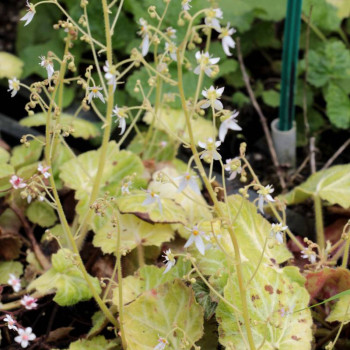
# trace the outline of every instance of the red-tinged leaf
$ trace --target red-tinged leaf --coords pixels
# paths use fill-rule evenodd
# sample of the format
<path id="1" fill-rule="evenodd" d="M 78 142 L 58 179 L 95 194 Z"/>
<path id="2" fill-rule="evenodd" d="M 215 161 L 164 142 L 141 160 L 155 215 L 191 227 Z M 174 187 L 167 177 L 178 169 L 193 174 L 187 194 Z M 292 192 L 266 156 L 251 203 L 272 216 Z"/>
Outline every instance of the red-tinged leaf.
<path id="1" fill-rule="evenodd" d="M 306 277 L 307 281 L 305 286 L 309 292 L 312 298 L 322 299 L 323 300 L 331 297 L 337 294 L 346 290 L 350 289 L 350 271 L 346 269 L 340 267 L 338 268 L 326 268 L 321 271 L 309 273 Z"/>

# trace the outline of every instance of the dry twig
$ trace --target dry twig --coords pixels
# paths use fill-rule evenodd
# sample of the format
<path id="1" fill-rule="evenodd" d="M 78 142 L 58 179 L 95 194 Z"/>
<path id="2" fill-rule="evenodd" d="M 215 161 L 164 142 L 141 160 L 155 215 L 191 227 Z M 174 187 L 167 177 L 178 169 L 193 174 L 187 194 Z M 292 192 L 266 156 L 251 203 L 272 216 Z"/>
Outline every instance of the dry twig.
<path id="1" fill-rule="evenodd" d="M 240 46 L 240 40 L 238 37 L 236 41 L 237 46 L 237 50 L 238 58 L 244 81 L 251 101 L 256 111 L 259 116 L 260 120 L 267 142 L 269 150 L 271 155 L 272 161 L 276 169 L 282 189 L 286 189 L 286 184 L 280 166 L 274 146 L 270 131 L 267 122 L 267 120 L 262 111 L 256 99 L 249 80 L 249 77 L 246 71 Z"/>
<path id="2" fill-rule="evenodd" d="M 333 155 L 326 163 L 321 170 L 324 170 L 328 168 L 341 153 L 350 145 L 350 137 Z"/>

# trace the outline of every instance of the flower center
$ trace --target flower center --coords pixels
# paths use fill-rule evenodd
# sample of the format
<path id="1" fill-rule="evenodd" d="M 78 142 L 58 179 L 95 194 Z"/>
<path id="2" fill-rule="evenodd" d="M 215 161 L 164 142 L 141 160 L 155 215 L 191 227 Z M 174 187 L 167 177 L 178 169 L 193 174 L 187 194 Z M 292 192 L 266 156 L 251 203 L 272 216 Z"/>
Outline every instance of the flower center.
<path id="1" fill-rule="evenodd" d="M 199 235 L 199 231 L 196 229 L 195 228 L 192 232 L 193 235 L 195 236 Z"/>
<path id="2" fill-rule="evenodd" d="M 214 90 L 212 91 L 207 91 L 207 95 L 209 100 L 214 100 L 218 98 L 218 95 L 216 91 Z"/>

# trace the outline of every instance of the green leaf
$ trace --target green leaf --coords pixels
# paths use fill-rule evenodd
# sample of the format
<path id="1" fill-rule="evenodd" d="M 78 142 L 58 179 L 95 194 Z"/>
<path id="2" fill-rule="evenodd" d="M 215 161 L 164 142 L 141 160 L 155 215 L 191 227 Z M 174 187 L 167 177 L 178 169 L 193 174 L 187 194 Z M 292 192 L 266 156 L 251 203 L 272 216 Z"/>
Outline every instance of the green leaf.
<path id="1" fill-rule="evenodd" d="M 230 216 L 233 218 L 238 217 L 235 221 L 235 230 L 234 230 L 241 252 L 243 261 L 250 261 L 256 267 L 259 261 L 257 258 L 262 254 L 265 241 L 271 239 L 271 225 L 263 216 L 258 213 L 255 205 L 254 204 L 238 195 L 232 195 L 228 197 L 228 203 L 230 210 Z M 275 261 L 279 264 L 287 260 L 292 257 L 292 255 L 284 244 L 278 244 L 274 239 L 268 243 L 264 253 L 264 261 L 268 262 Z"/>
<path id="2" fill-rule="evenodd" d="M 0 147 L 0 164 L 7 163 L 9 161 L 10 157 L 10 155 L 4 148 Z"/>
<path id="3" fill-rule="evenodd" d="M 269 21 L 280 21 L 285 17 L 286 13 L 287 4 L 287 0 L 278 0 L 280 1 L 272 0 L 266 0 L 262 1 L 258 0 L 246 0 L 245 2 L 249 5 L 254 8 L 256 16 L 261 19 Z"/>
<path id="4" fill-rule="evenodd" d="M 279 106 L 280 102 L 280 93 L 274 90 L 268 90 L 262 92 L 262 98 L 265 104 L 271 107 L 276 108 Z"/>
<path id="5" fill-rule="evenodd" d="M 340 19 L 350 17 L 350 2 L 346 0 L 328 0 L 326 1 L 334 6 L 338 9 L 337 14 Z"/>
<path id="6" fill-rule="evenodd" d="M 178 279 L 172 282 L 169 282 L 149 291 L 144 292 L 137 300 L 128 305 L 124 309 L 124 326 L 126 339 L 130 350 L 153 350 L 158 343 L 158 337 L 165 337 L 169 343 L 168 350 L 175 350 L 180 349 L 189 350 L 195 342 L 201 338 L 203 333 L 203 309 L 196 303 L 193 291 Z M 189 340 L 185 344 L 184 340 Z"/>
<path id="7" fill-rule="evenodd" d="M 120 349 L 119 346 L 119 341 L 115 340 L 110 341 L 105 339 L 105 337 L 100 335 L 93 338 L 89 340 L 87 339 L 80 339 L 70 344 L 68 350 L 115 350 Z"/>
<path id="8" fill-rule="evenodd" d="M 119 150 L 114 140 L 108 144 L 107 157 L 102 178 L 100 192 L 102 196 L 108 191 L 115 196 L 120 189 L 122 180 L 127 176 L 129 176 L 135 173 L 140 175 L 143 171 L 143 165 L 139 157 L 128 151 L 119 151 Z M 100 156 L 100 149 L 97 150 L 86 152 L 71 160 L 66 162 L 62 165 L 60 177 L 66 186 L 76 191 L 76 199 L 82 199 L 92 192 L 93 180 L 97 172 Z"/>
<path id="9" fill-rule="evenodd" d="M 154 203 L 149 205 L 143 205 L 143 203 L 147 197 L 147 193 L 140 191 L 133 191 L 130 195 L 122 196 L 117 199 L 117 204 L 119 209 L 121 213 L 127 213 L 136 215 L 144 220 L 149 221 L 155 223 L 179 223 L 186 224 L 187 220 L 186 213 L 182 207 L 174 201 L 168 198 L 159 198 L 162 206 L 162 211 L 160 211 L 158 204 Z"/>
<path id="10" fill-rule="evenodd" d="M 327 0 L 304 0 L 303 5 L 303 13 L 307 16 L 309 16 L 310 10 L 310 6 L 313 6 L 312 9 L 311 23 L 322 30 L 331 31 L 337 31 L 340 26 L 341 22 L 341 17 L 340 19 L 337 13 L 337 8 Z"/>
<path id="11" fill-rule="evenodd" d="M 52 226 L 56 222 L 57 218 L 56 214 L 53 208 L 47 203 L 46 202 L 34 201 L 35 202 L 31 203 L 27 209 L 26 214 L 29 220 L 33 223 L 37 224 L 42 227 L 48 227 Z"/>
<path id="12" fill-rule="evenodd" d="M 9 181 L 11 177 L 15 172 L 14 168 L 12 165 L 8 164 L 1 164 L 0 171 L 0 190 L 4 190 L 12 188 L 11 187 L 11 185 Z"/>
<path id="13" fill-rule="evenodd" d="M 70 244 L 65 233 L 62 224 L 58 224 L 53 227 L 49 228 L 51 229 L 46 230 L 41 239 L 41 242 L 48 240 L 55 239 L 59 242 L 60 246 L 61 247 L 65 248 L 69 248 Z M 49 233 L 51 234 L 49 237 Z"/>
<path id="14" fill-rule="evenodd" d="M 241 32 L 249 30 L 254 19 L 253 6 L 244 0 L 220 0 L 220 7 L 223 11 L 224 19 L 225 21 L 229 21 L 233 27 L 237 28 Z"/>
<path id="15" fill-rule="evenodd" d="M 9 163 L 17 169 L 26 165 L 29 165 L 39 160 L 42 152 L 43 147 L 43 143 L 37 140 L 31 140 L 28 148 L 24 144 L 19 146 L 14 147 L 12 151 L 12 156 Z"/>
<path id="16" fill-rule="evenodd" d="M 292 311 L 308 306 L 309 296 L 306 290 L 297 283 L 293 282 L 284 274 L 283 269 L 268 266 L 262 264 L 247 290 L 247 302 L 250 319 L 255 321 L 251 323 L 253 338 L 256 348 L 263 350 L 269 350 L 273 349 L 288 350 L 292 348 L 303 350 L 311 350 L 312 332 L 312 320 L 310 310 L 305 310 L 298 312 Z M 219 340 L 222 345 L 239 350 L 246 349 L 246 330 L 242 316 L 221 300 L 217 309 L 216 316 L 219 323 Z M 242 304 L 239 291 L 237 276 L 235 275 L 227 281 L 228 283 L 224 290 L 224 298 L 242 311 Z M 243 267 L 243 273 L 246 280 L 252 276 L 256 267 L 246 263 Z M 243 332 L 244 340 L 240 332 L 238 323 Z"/>
<path id="17" fill-rule="evenodd" d="M 74 137 L 80 137 L 84 139 L 88 139 L 96 137 L 100 135 L 100 131 L 96 124 L 80 118 L 74 117 L 66 113 L 62 113 L 60 117 L 60 125 L 64 130 L 68 130 L 72 128 L 75 130 L 70 134 Z M 20 124 L 25 126 L 32 127 L 41 126 L 46 124 L 46 115 L 43 113 L 38 113 L 34 115 L 24 118 L 20 122 Z"/>
<path id="18" fill-rule="evenodd" d="M 182 278 L 190 271 L 191 265 L 189 262 L 184 262 L 183 259 L 179 259 L 174 267 L 172 267 L 170 271 L 164 274 L 164 268 L 159 268 L 155 266 L 145 266 L 139 269 L 133 276 L 129 276 L 123 279 L 123 304 L 127 304 L 131 302 L 141 295 L 144 291 L 149 291 L 167 282 L 173 281 L 176 278 Z M 119 304 L 119 290 L 116 286 L 113 291 L 113 297 L 112 301 L 117 307 Z"/>
<path id="19" fill-rule="evenodd" d="M 99 334 L 107 325 L 109 321 L 108 320 L 102 311 L 98 311 L 94 313 L 92 317 L 92 327 L 89 331 L 87 335 L 88 338 L 90 338 L 94 335 Z"/>
<path id="20" fill-rule="evenodd" d="M 345 295 L 340 298 L 336 303 L 334 307 L 329 315 L 326 320 L 328 322 L 336 322 L 334 321 L 341 322 L 349 322 L 350 320 L 350 295 Z"/>
<path id="21" fill-rule="evenodd" d="M 28 291 L 36 289 L 39 293 L 48 294 L 55 292 L 56 294 L 53 300 L 61 306 L 68 306 L 73 305 L 81 301 L 89 300 L 92 296 L 91 291 L 81 271 L 77 266 L 74 255 L 72 252 L 67 249 L 60 249 L 56 254 L 52 255 L 52 267 L 41 276 L 28 285 Z M 101 292 L 100 284 L 97 278 L 89 276 L 90 282 L 97 293 Z"/>
<path id="22" fill-rule="evenodd" d="M 123 215 L 119 215 L 119 224 L 121 235 L 121 244 L 120 248 L 123 253 L 125 253 L 135 248 L 140 244 L 144 246 L 161 246 L 163 242 L 167 242 L 174 238 L 174 231 L 169 224 L 151 224 L 140 219 L 134 215 L 127 214 Z M 105 254 L 116 254 L 117 229 L 112 225 L 111 221 L 112 213 L 108 212 L 103 218 L 96 217 L 92 225 L 93 228 L 96 233 L 93 239 L 93 243 L 96 247 L 100 247 Z"/>
<path id="23" fill-rule="evenodd" d="M 20 78 L 22 74 L 23 68 L 23 64 L 22 60 L 15 56 L 9 53 L 1 51 L 0 54 L 0 79 L 5 78 L 11 79 L 16 78 Z"/>
<path id="24" fill-rule="evenodd" d="M 325 97 L 327 104 L 327 115 L 333 125 L 339 128 L 345 129 L 349 129 L 350 125 L 350 99 L 348 95 L 339 87 L 336 84 L 330 83 L 327 90 Z"/>
<path id="25" fill-rule="evenodd" d="M 8 261 L 4 262 L 0 262 L 0 284 L 7 284 L 7 282 L 9 278 L 9 274 L 13 274 L 17 277 L 21 276 L 23 272 L 23 266 L 20 262 L 14 261 Z"/>
<path id="26" fill-rule="evenodd" d="M 184 113 L 182 110 L 168 109 L 161 109 L 155 121 L 155 127 L 166 132 L 170 134 L 169 130 L 181 136 L 185 141 L 189 142 L 188 130 L 186 126 L 186 121 Z M 204 117 L 196 116 L 196 118 L 192 119 L 191 122 L 194 136 L 194 140 L 196 144 L 200 141 L 206 140 L 214 135 L 217 135 L 217 130 L 213 128 L 212 122 L 203 118 Z M 143 121 L 150 125 L 154 116 L 150 113 L 146 113 L 143 119 Z"/>
<path id="27" fill-rule="evenodd" d="M 210 291 L 206 284 L 201 280 L 200 280 L 193 284 L 193 290 L 194 290 L 197 302 L 203 307 L 205 319 L 209 319 L 214 315 L 217 305 L 217 303 L 212 301 Z"/>
<path id="28" fill-rule="evenodd" d="M 350 164 L 346 165 L 337 165 L 325 170 L 322 170 L 310 176 L 308 180 L 295 188 L 291 192 L 279 197 L 288 204 L 297 204 L 303 202 L 313 195 L 319 195 L 322 199 L 327 201 L 331 204 L 337 204 L 347 209 L 350 205 Z"/>
<path id="29" fill-rule="evenodd" d="M 321 87 L 333 80 L 350 78 L 350 52 L 341 41 L 326 41 L 320 49 L 316 50 L 309 50 L 309 64 L 308 81 L 313 85 L 317 87 Z"/>

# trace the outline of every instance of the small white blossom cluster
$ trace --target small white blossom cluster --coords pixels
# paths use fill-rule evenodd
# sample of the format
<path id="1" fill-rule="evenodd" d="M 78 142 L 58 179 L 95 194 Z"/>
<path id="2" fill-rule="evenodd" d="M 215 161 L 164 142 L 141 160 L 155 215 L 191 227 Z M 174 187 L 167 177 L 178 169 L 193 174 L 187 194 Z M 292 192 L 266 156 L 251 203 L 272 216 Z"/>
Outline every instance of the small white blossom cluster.
<path id="1" fill-rule="evenodd" d="M 22 348 L 27 348 L 29 344 L 29 342 L 34 340 L 36 339 L 36 335 L 32 332 L 32 328 L 31 327 L 23 328 L 19 328 L 19 326 L 17 322 L 10 314 L 6 314 L 6 317 L 3 319 L 6 323 L 9 330 L 12 330 L 17 332 L 18 334 L 14 339 L 17 343 L 21 345 Z"/>
<path id="2" fill-rule="evenodd" d="M 36 336 L 32 331 L 31 327 L 24 328 L 20 326 L 17 322 L 10 314 L 6 314 L 4 320 L 7 324 L 8 329 L 16 331 L 19 334 L 13 339 L 20 344 L 22 348 L 28 348 L 29 342 L 35 340 Z M 28 295 L 24 295 L 21 300 L 21 304 L 25 309 L 30 310 L 37 308 L 38 304 L 37 303 L 37 299 Z M 14 292 L 18 292 L 22 289 L 20 279 L 14 274 L 9 274 L 9 278 L 7 282 L 12 288 Z"/>

